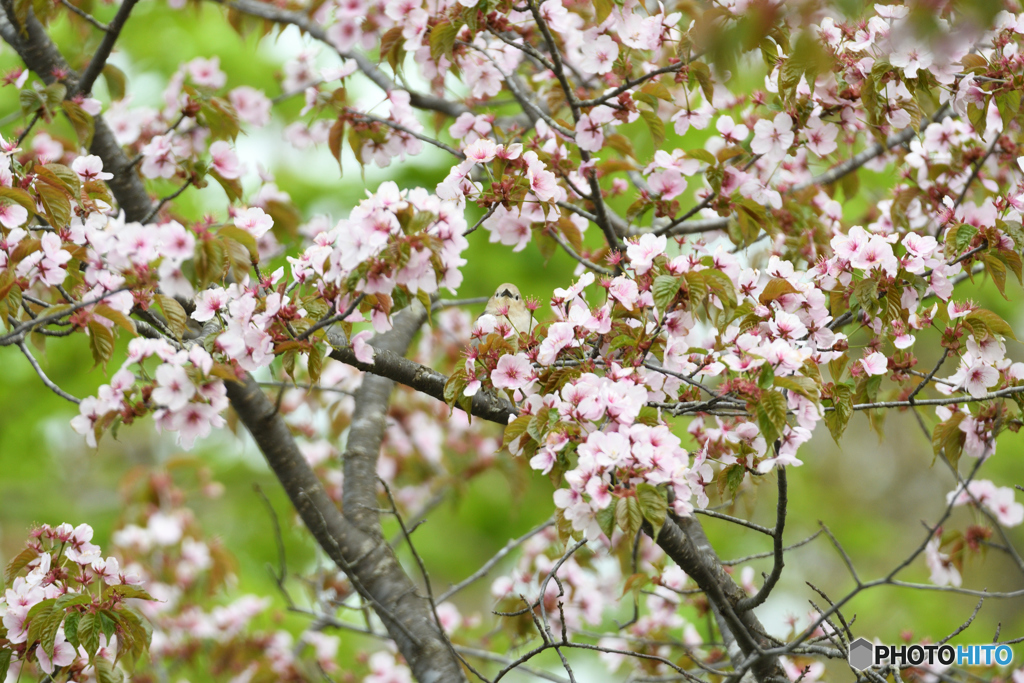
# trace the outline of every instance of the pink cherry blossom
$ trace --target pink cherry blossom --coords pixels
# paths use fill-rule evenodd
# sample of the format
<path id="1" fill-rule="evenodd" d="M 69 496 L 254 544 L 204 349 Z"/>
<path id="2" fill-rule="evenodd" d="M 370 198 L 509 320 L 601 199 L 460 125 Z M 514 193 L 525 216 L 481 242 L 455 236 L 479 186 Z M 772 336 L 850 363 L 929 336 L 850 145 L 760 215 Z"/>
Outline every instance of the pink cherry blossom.
<path id="1" fill-rule="evenodd" d="M 371 365 L 374 363 L 375 355 L 375 349 L 367 343 L 369 338 L 373 335 L 372 331 L 367 330 L 353 335 L 352 340 L 352 345 L 353 351 L 356 357 L 360 362 Z"/>
<path id="2" fill-rule="evenodd" d="M 251 207 L 240 212 L 235 216 L 234 221 L 235 226 L 247 231 L 257 239 L 262 238 L 273 226 L 273 220 L 262 208 L 256 207 Z"/>
<path id="3" fill-rule="evenodd" d="M 217 141 L 212 144 L 210 148 L 210 152 L 212 159 L 211 165 L 221 176 L 227 179 L 234 179 L 240 177 L 244 168 L 238 159 L 237 155 L 227 142 L 223 141 Z"/>
<path id="4" fill-rule="evenodd" d="M 114 177 L 112 173 L 103 172 L 103 162 L 98 156 L 92 155 L 82 157 L 76 158 L 72 164 L 72 168 L 83 182 L 87 182 L 93 180 L 108 180 Z"/>
<path id="5" fill-rule="evenodd" d="M 887 373 L 888 361 L 884 353 L 874 352 L 863 357 L 859 362 L 865 373 L 870 376 L 884 375 Z"/>
<path id="6" fill-rule="evenodd" d="M 24 224 L 28 218 L 28 211 L 21 205 L 6 201 L 0 204 L 0 225 L 9 229 L 16 228 Z"/>
<path id="7" fill-rule="evenodd" d="M 808 121 L 804 134 L 807 140 L 807 148 L 819 157 L 823 157 L 828 155 L 835 151 L 838 147 L 835 141 L 839 131 L 838 127 L 831 123 L 822 122 L 817 116 L 812 116 Z"/>
<path id="8" fill-rule="evenodd" d="M 519 354 L 502 356 L 498 361 L 496 368 L 491 373 L 491 380 L 494 388 L 515 390 L 527 387 L 534 381 L 534 372 L 526 356 L 520 353 Z"/>
<path id="9" fill-rule="evenodd" d="M 609 35 L 599 35 L 595 39 L 585 42 L 581 50 L 582 58 L 579 64 L 579 68 L 588 73 L 599 74 L 607 73 L 611 68 L 619 53 L 619 46 Z"/>
<path id="10" fill-rule="evenodd" d="M 755 124 L 754 137 L 751 143 L 751 149 L 754 153 L 763 155 L 771 162 L 779 162 L 786 156 L 795 136 L 792 130 L 793 122 L 791 117 L 783 112 L 776 115 L 773 121 L 760 120 Z"/>
<path id="11" fill-rule="evenodd" d="M 613 279 L 608 291 L 610 296 L 616 300 L 624 307 L 628 310 L 632 311 L 639 298 L 639 293 L 636 282 L 623 276 L 620 276 Z"/>

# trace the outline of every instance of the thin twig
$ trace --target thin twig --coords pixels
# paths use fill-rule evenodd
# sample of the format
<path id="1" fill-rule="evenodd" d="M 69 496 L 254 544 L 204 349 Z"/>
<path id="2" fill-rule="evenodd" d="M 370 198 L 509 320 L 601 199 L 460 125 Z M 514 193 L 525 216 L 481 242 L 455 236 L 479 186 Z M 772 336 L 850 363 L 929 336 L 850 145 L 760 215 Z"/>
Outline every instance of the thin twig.
<path id="1" fill-rule="evenodd" d="M 343 313 L 325 318 L 319 321 L 304 332 L 296 337 L 299 342 L 306 339 L 317 331 L 323 328 L 343 320 L 353 313 L 358 307 L 366 296 L 365 294 L 360 294 Z"/>
<path id="2" fill-rule="evenodd" d="M 37 361 L 33 356 L 23 340 L 18 342 L 18 346 L 29 362 L 45 386 L 59 396 L 75 404 L 80 404 L 81 400 L 69 394 L 63 390 L 48 378 Z"/>
<path id="3" fill-rule="evenodd" d="M 182 186 L 169 195 L 162 198 L 157 204 L 140 222 L 146 224 L 157 215 L 164 205 L 175 199 L 185 191 L 192 183 L 193 179 L 189 177 Z"/>
<path id="4" fill-rule="evenodd" d="M 366 113 L 360 112 L 353 112 L 352 120 L 356 122 L 373 122 L 381 124 L 411 136 L 445 151 L 462 160 L 466 159 L 466 155 L 462 152 L 438 140 L 414 131 L 405 126 L 389 120 Z"/>
<path id="5" fill-rule="evenodd" d="M 139 0 L 123 0 L 122 4 L 106 29 L 104 37 L 81 76 L 75 89 L 75 94 L 87 95 L 91 93 L 92 86 L 101 73 L 118 38 L 132 10 Z"/>
<path id="6" fill-rule="evenodd" d="M 70 11 L 77 15 L 98 29 L 105 32 L 109 31 L 109 27 L 98 20 L 90 14 L 74 5 L 67 0 L 59 0 L 62 5 Z"/>
<path id="7" fill-rule="evenodd" d="M 499 562 L 513 550 L 527 540 L 551 526 L 554 522 L 549 520 L 534 528 L 518 538 L 509 540 L 504 547 L 500 550 L 475 572 L 461 582 L 453 586 L 438 597 L 438 602 L 444 602 L 463 589 L 484 576 Z"/>
<path id="8" fill-rule="evenodd" d="M 779 466 L 777 470 L 778 482 L 777 519 L 775 526 L 772 530 L 774 559 L 772 571 L 756 595 L 739 601 L 736 606 L 736 611 L 747 611 L 764 603 L 779 580 L 784 566 L 784 553 L 783 534 L 787 512 L 788 498 L 788 486 L 785 466 Z M 778 454 L 778 441 L 775 445 L 776 456 Z"/>

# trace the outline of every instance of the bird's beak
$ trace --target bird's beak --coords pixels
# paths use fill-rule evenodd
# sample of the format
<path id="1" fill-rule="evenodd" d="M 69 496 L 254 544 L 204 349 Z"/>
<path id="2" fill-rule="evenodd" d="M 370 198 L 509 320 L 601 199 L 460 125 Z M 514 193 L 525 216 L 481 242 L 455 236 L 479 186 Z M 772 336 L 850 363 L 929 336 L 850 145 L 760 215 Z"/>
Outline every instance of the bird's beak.
<path id="1" fill-rule="evenodd" d="M 510 290 L 506 289 L 498 293 L 498 296 L 501 297 L 513 298 L 513 294 Z"/>

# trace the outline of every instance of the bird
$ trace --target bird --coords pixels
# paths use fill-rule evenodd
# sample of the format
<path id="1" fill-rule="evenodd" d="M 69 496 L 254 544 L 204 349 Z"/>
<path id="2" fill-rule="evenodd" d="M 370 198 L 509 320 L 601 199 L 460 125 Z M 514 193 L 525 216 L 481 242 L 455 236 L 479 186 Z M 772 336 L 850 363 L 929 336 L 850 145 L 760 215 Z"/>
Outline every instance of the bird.
<path id="1" fill-rule="evenodd" d="M 503 321 L 510 323 L 516 332 L 531 332 L 536 324 L 532 313 L 526 306 L 522 299 L 521 293 L 517 286 L 511 283 L 504 283 L 498 286 L 493 296 L 487 302 L 484 313 L 492 315 L 497 318 L 499 323 Z"/>

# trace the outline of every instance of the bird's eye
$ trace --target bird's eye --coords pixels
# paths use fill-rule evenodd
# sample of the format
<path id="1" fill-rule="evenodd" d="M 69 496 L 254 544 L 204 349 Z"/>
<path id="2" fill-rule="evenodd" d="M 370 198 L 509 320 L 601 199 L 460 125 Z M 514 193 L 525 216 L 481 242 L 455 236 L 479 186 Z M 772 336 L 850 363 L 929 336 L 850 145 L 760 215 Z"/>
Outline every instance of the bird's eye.
<path id="1" fill-rule="evenodd" d="M 519 301 L 520 297 L 517 293 L 514 298 Z"/>

